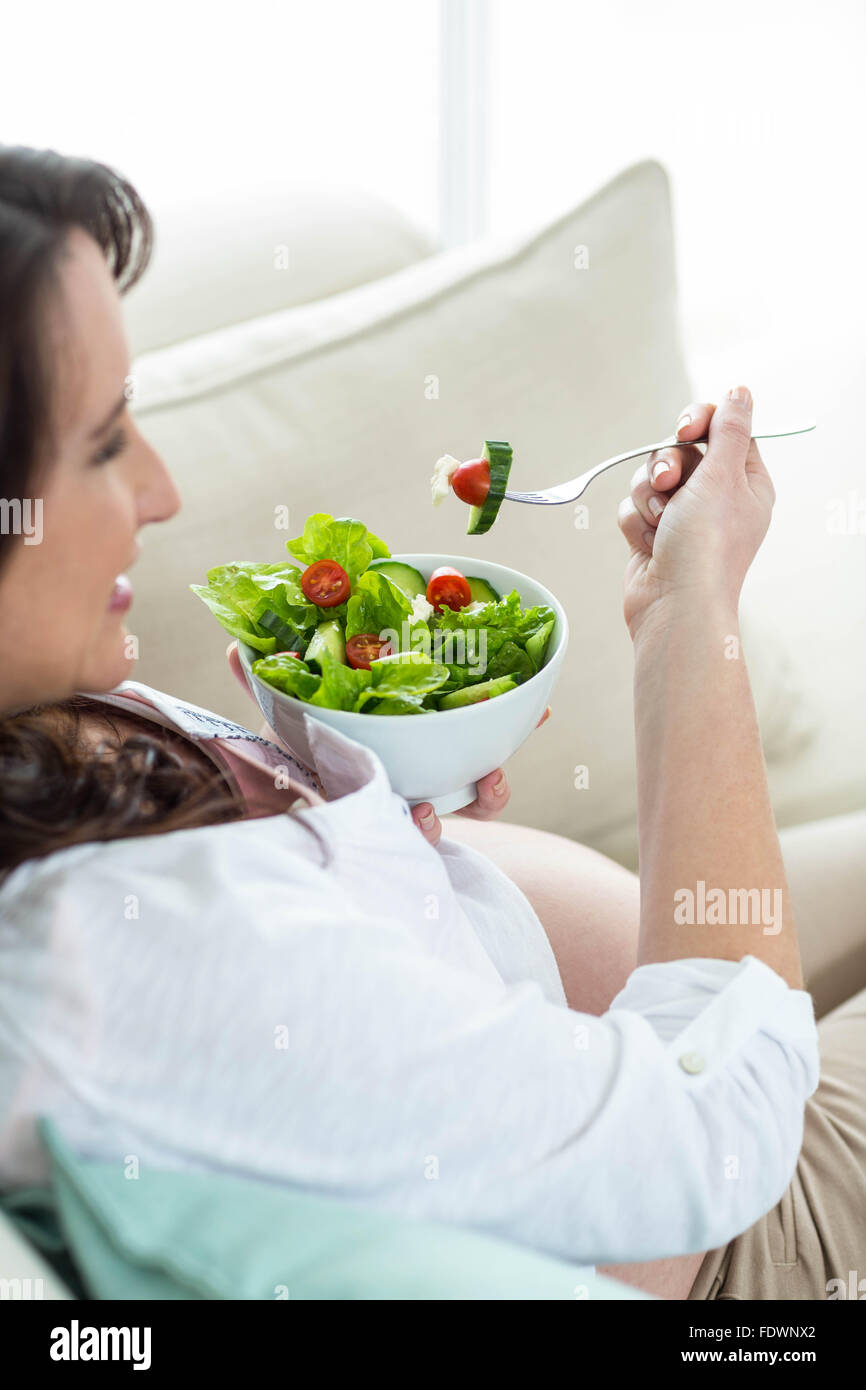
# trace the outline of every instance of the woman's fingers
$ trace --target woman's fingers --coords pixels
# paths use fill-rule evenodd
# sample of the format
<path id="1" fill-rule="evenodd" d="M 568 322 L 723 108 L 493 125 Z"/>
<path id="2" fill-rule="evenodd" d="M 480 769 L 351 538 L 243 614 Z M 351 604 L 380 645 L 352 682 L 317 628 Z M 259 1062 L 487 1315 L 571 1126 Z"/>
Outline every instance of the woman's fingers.
<path id="1" fill-rule="evenodd" d="M 634 553 L 647 555 L 652 553 L 655 531 L 650 527 L 642 514 L 629 496 L 620 503 L 617 517 L 619 528 Z"/>
<path id="2" fill-rule="evenodd" d="M 501 813 L 507 804 L 510 797 L 510 789 L 504 772 L 500 767 L 477 781 L 477 798 L 471 804 L 458 810 L 455 814 L 475 819 L 486 820 L 494 818 Z"/>
<path id="3" fill-rule="evenodd" d="M 438 843 L 442 833 L 441 823 L 431 803 L 420 803 L 411 809 L 412 819 L 426 840 L 435 847 Z"/>
<path id="4" fill-rule="evenodd" d="M 494 819 L 507 805 L 510 795 L 507 779 L 502 769 L 496 769 L 477 782 L 477 797 L 471 804 L 458 810 L 454 814 L 481 820 Z M 437 846 L 442 834 L 442 825 L 431 803 L 422 802 L 412 808 L 412 819 L 430 845 Z"/>
<path id="5" fill-rule="evenodd" d="M 656 527 L 667 502 L 670 489 L 687 480 L 701 461 L 702 455 L 696 445 L 688 448 L 673 447 L 650 456 L 650 460 L 638 467 L 632 477 L 630 487 L 632 501 L 648 526 Z M 661 469 L 659 485 L 654 485 L 650 478 L 654 469 Z"/>
<path id="6" fill-rule="evenodd" d="M 248 683 L 240 661 L 237 642 L 233 641 L 226 650 L 226 655 L 232 673 L 238 681 L 245 693 L 256 703 L 255 697 Z M 278 745 L 282 742 L 272 727 L 265 722 L 259 730 L 260 736 Z"/>
<path id="7" fill-rule="evenodd" d="M 669 493 L 687 480 L 699 465 L 703 456 L 699 446 L 673 446 L 654 452 L 637 472 L 636 477 L 642 475 L 650 493 Z"/>
<path id="8" fill-rule="evenodd" d="M 226 651 L 226 655 L 232 673 L 238 681 L 244 691 L 250 698 L 254 698 L 247 682 L 240 660 L 237 641 L 233 641 L 228 647 Z"/>
<path id="9" fill-rule="evenodd" d="M 698 448 L 690 449 L 674 446 L 668 449 L 655 452 L 641 468 L 654 490 L 669 491 L 687 480 L 700 461 L 702 454 Z M 708 435 L 711 419 L 716 408 L 712 403 L 692 403 L 681 412 L 674 431 L 678 439 L 687 440 L 699 439 Z"/>
<path id="10" fill-rule="evenodd" d="M 692 403 L 685 408 L 678 418 L 675 430 L 677 438 L 685 440 L 693 440 L 706 436 L 709 431 L 710 421 L 717 406 L 711 403 Z"/>

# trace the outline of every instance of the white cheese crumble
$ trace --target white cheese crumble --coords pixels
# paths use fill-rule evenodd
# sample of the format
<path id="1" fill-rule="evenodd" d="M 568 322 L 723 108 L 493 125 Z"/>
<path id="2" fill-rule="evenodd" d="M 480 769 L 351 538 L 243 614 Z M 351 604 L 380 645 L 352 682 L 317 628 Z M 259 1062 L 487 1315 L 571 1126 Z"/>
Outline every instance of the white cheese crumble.
<path id="1" fill-rule="evenodd" d="M 411 601 L 412 606 L 411 621 L 419 620 L 427 623 L 434 613 L 434 609 L 423 594 L 418 594 L 413 597 Z"/>
<path id="2" fill-rule="evenodd" d="M 454 473 L 461 465 L 461 461 L 447 454 L 438 460 L 435 466 L 431 482 L 433 506 L 439 505 L 451 491 L 450 480 Z"/>

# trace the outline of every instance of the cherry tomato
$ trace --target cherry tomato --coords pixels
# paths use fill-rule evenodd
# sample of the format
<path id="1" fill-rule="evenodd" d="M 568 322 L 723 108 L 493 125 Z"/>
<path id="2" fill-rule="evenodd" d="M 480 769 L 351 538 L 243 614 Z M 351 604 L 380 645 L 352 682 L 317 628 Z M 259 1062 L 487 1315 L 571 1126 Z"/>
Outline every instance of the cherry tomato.
<path id="1" fill-rule="evenodd" d="M 300 653 L 296 651 L 289 651 L 284 654 L 297 659 L 301 659 L 300 657 Z"/>
<path id="2" fill-rule="evenodd" d="M 490 486 L 490 472 L 488 460 L 477 459 L 462 463 L 451 476 L 452 489 L 460 500 L 470 505 L 481 506 L 487 498 Z"/>
<path id="3" fill-rule="evenodd" d="M 351 587 L 349 578 L 345 570 L 335 561 L 328 559 L 320 559 L 304 570 L 300 580 L 301 587 L 307 599 L 320 607 L 330 607 L 337 606 L 349 597 Z"/>
<path id="4" fill-rule="evenodd" d="M 445 606 L 457 611 L 470 603 L 472 598 L 468 581 L 460 571 L 452 567 L 444 566 L 435 570 L 428 581 L 426 593 L 427 601 L 433 605 L 435 611 L 439 612 Z"/>
<path id="5" fill-rule="evenodd" d="M 392 649 L 389 643 L 382 641 L 377 634 L 364 633 L 355 635 L 347 641 L 345 651 L 347 661 L 350 666 L 356 669 L 370 669 L 371 662 L 391 653 Z"/>

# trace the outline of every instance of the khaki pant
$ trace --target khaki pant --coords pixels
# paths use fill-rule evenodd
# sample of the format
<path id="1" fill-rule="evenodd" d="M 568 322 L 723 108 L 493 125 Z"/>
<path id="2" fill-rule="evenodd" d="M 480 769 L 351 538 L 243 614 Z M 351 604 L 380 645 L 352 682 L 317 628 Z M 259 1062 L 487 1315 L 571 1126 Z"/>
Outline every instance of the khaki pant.
<path id="1" fill-rule="evenodd" d="M 803 1142 L 794 1177 L 781 1202 L 752 1226 L 725 1246 L 706 1254 L 688 1299 L 765 1300 L 866 1299 L 866 987 L 866 812 L 787 830 L 780 834 L 800 942 L 806 986 L 813 995 L 819 1024 L 821 1081 L 806 1104 Z"/>

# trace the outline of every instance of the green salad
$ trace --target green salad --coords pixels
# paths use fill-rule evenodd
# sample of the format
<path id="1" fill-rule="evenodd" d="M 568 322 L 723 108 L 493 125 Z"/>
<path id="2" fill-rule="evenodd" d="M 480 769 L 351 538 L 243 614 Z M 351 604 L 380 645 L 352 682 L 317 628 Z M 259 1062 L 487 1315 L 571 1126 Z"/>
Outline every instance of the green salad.
<path id="1" fill-rule="evenodd" d="M 556 617 L 548 605 L 522 607 L 517 589 L 502 597 L 486 580 L 443 565 L 427 576 L 393 557 L 384 542 L 357 519 L 316 513 L 307 518 L 302 535 L 286 543 L 297 563 L 232 563 L 209 570 L 206 584 L 190 586 L 230 634 L 260 654 L 252 666 L 253 674 L 276 689 L 311 705 L 377 715 L 419 714 L 454 708 L 503 695 L 537 673 L 543 663 Z"/>

